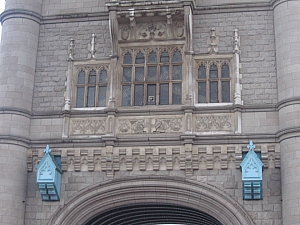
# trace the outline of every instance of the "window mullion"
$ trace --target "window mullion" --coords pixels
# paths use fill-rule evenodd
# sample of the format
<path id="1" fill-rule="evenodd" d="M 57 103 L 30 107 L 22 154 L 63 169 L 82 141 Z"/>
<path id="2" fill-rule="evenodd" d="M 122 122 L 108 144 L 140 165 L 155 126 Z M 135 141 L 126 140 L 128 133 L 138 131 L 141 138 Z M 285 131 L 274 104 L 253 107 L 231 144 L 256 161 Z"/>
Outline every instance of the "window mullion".
<path id="1" fill-rule="evenodd" d="M 98 96 L 100 81 L 100 77 L 99 79 L 100 75 L 100 71 L 96 71 L 96 77 L 95 92 L 95 104 L 94 102 L 95 107 L 98 107 Z"/>
<path id="2" fill-rule="evenodd" d="M 206 66 L 206 102 L 209 103 L 210 103 L 210 81 L 209 74 L 210 68 L 207 64 Z"/>
<path id="3" fill-rule="evenodd" d="M 87 107 L 87 103 L 88 93 L 88 82 L 89 72 L 87 71 L 86 73 L 85 82 L 84 97 L 84 107 Z"/>
<path id="4" fill-rule="evenodd" d="M 218 65 L 218 103 L 221 103 L 222 101 L 222 88 L 221 84 L 222 86 L 221 77 L 221 67 L 222 66 Z"/>

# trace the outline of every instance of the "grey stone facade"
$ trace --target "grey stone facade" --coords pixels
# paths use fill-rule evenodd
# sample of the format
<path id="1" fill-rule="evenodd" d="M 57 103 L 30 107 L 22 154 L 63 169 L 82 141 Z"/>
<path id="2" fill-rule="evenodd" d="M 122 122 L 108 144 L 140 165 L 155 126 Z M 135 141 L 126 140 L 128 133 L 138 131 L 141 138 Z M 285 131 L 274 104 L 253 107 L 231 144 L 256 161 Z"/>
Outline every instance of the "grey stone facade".
<path id="1" fill-rule="evenodd" d="M 300 0 L 242 0 L 152 1 L 125 1 L 31 0 L 7 0 L 5 10 L 0 17 L 3 27 L 0 55 L 0 128 L 0 225 L 59 225 L 84 224 L 95 216 L 106 210 L 119 206 L 145 203 L 170 204 L 190 207 L 208 214 L 225 224 L 290 225 L 300 224 L 300 149 L 300 105 L 299 56 L 300 30 Z M 170 85 L 181 82 L 181 104 L 160 105 L 124 106 L 122 102 L 124 81 L 122 79 L 124 54 L 129 51 L 133 56 L 139 52 L 147 54 L 152 50 L 163 53 L 164 49 L 173 54 L 176 48 L 182 56 L 180 81 L 170 81 Z M 224 63 L 230 68 L 230 102 L 200 103 L 198 92 L 198 68 L 202 65 L 217 65 L 220 72 Z M 47 202 L 42 200 L 36 181 L 36 167 L 44 154 L 43 150 L 48 143 L 53 154 L 61 157 L 62 180 L 60 201 Z M 264 164 L 263 177 L 263 200 L 243 200 L 243 186 L 240 164 L 250 139 L 254 142 Z M 76 107 L 79 71 L 100 71 L 104 68 L 107 72 L 105 107 Z M 157 86 L 157 100 L 161 94 Z M 92 33 L 96 38 L 93 44 Z"/>

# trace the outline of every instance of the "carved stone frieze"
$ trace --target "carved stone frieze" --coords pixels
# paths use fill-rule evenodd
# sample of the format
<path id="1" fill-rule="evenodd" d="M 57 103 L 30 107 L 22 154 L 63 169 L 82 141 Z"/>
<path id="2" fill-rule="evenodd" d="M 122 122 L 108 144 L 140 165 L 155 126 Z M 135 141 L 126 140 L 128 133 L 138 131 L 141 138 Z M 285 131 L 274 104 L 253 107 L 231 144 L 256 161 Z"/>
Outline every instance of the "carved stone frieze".
<path id="1" fill-rule="evenodd" d="M 234 129 L 233 116 L 234 118 L 233 114 L 223 114 L 219 115 L 206 115 L 196 116 L 195 132 L 199 132 L 218 131 L 233 131 Z"/>
<path id="2" fill-rule="evenodd" d="M 71 135 L 95 135 L 104 134 L 106 131 L 106 118 L 104 119 L 72 119 L 71 122 Z"/>
<path id="3" fill-rule="evenodd" d="M 140 133 L 147 133 L 147 124 L 146 120 L 142 119 L 127 119 L 129 120 L 124 119 L 120 119 L 119 121 L 118 119 L 118 129 L 119 133 L 135 134 Z"/>
<path id="4" fill-rule="evenodd" d="M 159 22 L 143 23 L 139 23 L 134 26 L 132 26 L 129 24 L 121 24 L 119 27 L 119 40 L 123 40 L 124 41 L 128 40 L 132 40 L 136 39 L 139 40 L 164 39 L 171 39 L 176 38 L 180 39 L 185 37 L 185 27 L 183 21 L 176 21 L 172 23 L 172 20 L 168 20 L 167 22 Z"/>
<path id="5" fill-rule="evenodd" d="M 152 133 L 165 133 L 178 132 L 182 132 L 183 125 L 182 124 L 182 118 L 173 118 L 171 119 L 154 119 L 154 126 L 152 130 Z"/>
<path id="6" fill-rule="evenodd" d="M 187 144 L 183 146 L 151 146 L 129 147 L 117 147 L 109 146 L 98 148 L 83 148 L 61 149 L 51 149 L 56 156 L 61 155 L 61 167 L 64 172 L 71 171 L 79 172 L 80 171 L 105 171 L 109 177 L 113 177 L 116 171 L 175 171 L 184 170 L 187 176 L 192 176 L 194 170 L 215 170 L 240 169 L 240 164 L 242 160 L 242 153 L 247 151 L 246 147 L 241 145 L 195 145 Z M 263 144 L 257 146 L 256 150 L 261 153 L 263 163 L 265 168 L 280 168 L 280 152 L 278 144 Z M 34 149 L 28 151 L 28 171 L 35 171 L 35 166 L 41 159 L 43 153 L 43 149 Z"/>

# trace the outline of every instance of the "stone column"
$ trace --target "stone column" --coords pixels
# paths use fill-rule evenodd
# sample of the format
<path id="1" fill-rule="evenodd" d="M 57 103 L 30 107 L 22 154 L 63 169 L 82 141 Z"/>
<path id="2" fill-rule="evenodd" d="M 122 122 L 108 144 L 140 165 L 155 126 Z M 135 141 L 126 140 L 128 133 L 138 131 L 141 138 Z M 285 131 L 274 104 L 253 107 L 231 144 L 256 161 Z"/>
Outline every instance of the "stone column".
<path id="1" fill-rule="evenodd" d="M 274 22 L 276 49 L 277 77 L 278 87 L 279 127 L 281 154 L 281 170 L 282 192 L 282 201 L 283 225 L 300 224 L 300 136 L 300 47 L 300 0 L 290 0 L 286 1 L 280 0 L 273 1 L 274 11 Z"/>
<path id="2" fill-rule="evenodd" d="M 10 0 L 6 2 L 6 11 L 1 14 L 1 21 L 3 26 L 0 55 L 0 154 L 0 181 L 0 225 L 25 225 L 24 219 L 26 199 L 27 169 L 27 149 L 29 141 L 30 115 L 31 115 L 33 92 L 38 42 L 41 13 L 42 0 Z"/>

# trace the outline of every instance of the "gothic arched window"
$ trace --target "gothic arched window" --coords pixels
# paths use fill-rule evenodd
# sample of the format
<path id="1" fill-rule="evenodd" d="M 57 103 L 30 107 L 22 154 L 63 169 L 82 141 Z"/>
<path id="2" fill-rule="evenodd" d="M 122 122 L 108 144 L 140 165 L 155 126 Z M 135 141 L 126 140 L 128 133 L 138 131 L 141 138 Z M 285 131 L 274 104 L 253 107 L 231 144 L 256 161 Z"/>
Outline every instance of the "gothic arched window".
<path id="1" fill-rule="evenodd" d="M 80 70 L 78 74 L 76 87 L 77 85 L 76 100 L 76 106 L 77 108 L 88 107 L 101 107 L 106 106 L 107 80 L 107 70 L 102 68 L 102 69 L 97 70 L 93 69 L 86 71 L 83 69 Z"/>
<path id="2" fill-rule="evenodd" d="M 231 88 L 230 81 L 231 83 L 230 68 L 227 62 L 223 63 L 217 62 L 201 62 L 198 67 L 198 75 L 196 79 L 198 84 L 198 103 L 220 103 L 231 102 Z"/>

